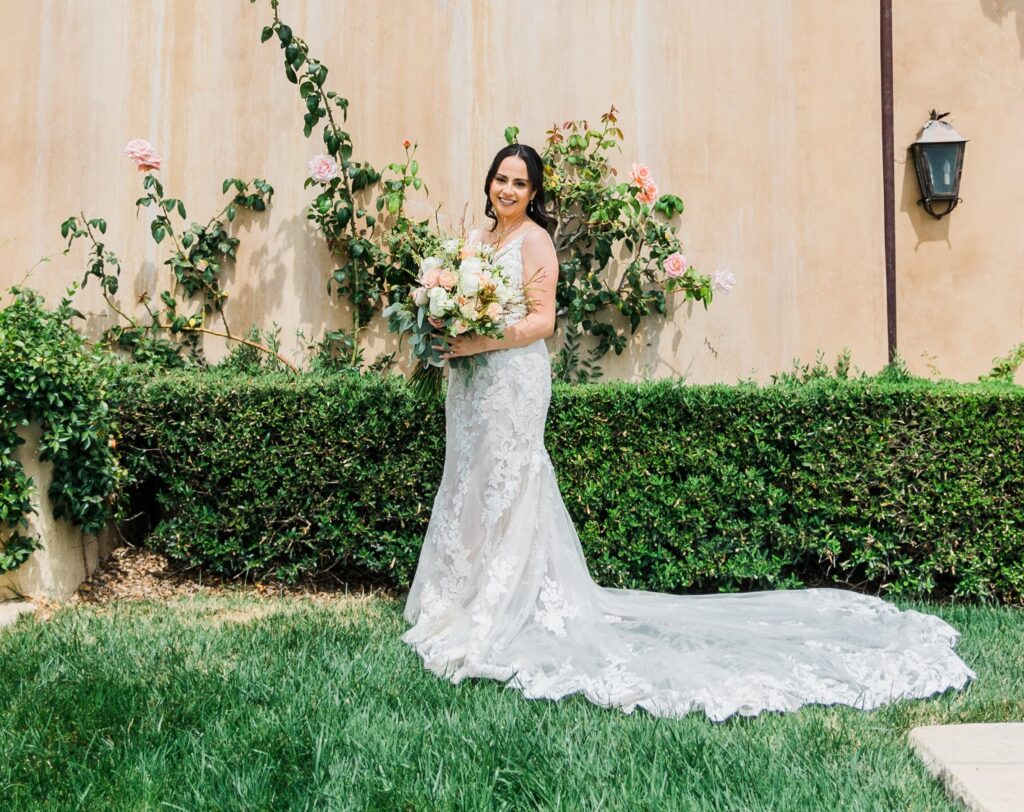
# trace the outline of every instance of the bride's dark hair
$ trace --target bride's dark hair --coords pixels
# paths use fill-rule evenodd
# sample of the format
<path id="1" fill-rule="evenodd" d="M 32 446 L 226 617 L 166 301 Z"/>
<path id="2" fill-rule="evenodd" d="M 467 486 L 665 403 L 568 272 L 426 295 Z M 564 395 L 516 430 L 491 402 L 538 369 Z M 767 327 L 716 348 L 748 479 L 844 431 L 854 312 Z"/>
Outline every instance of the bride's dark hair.
<path id="1" fill-rule="evenodd" d="M 494 221 L 491 230 L 497 227 L 497 218 L 490 199 L 490 187 L 500 165 L 505 158 L 515 156 L 523 160 L 527 167 L 528 179 L 532 188 L 535 192 L 535 196 L 527 208 L 528 217 L 549 232 L 557 219 L 546 210 L 543 180 L 544 174 L 542 159 L 535 149 L 530 146 L 518 143 L 509 145 L 498 151 L 487 173 L 484 188 L 486 201 L 484 211 L 485 215 Z"/>

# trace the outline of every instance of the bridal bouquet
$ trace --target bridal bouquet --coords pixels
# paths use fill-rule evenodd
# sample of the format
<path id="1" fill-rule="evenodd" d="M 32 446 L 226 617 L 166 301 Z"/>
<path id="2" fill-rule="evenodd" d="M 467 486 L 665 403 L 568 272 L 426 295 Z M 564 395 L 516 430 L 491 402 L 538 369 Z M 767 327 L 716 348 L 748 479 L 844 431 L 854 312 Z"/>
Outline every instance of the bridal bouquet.
<path id="1" fill-rule="evenodd" d="M 418 362 L 411 380 L 412 387 L 420 393 L 438 395 L 441 390 L 443 359 L 434 344 L 446 344 L 446 338 L 468 334 L 479 334 L 501 339 L 505 320 L 525 317 L 527 307 L 524 289 L 512 286 L 501 265 L 493 263 L 493 247 L 453 238 L 441 241 L 436 252 L 421 261 L 417 283 L 406 298 L 400 298 L 382 311 L 391 332 L 409 333 L 411 354 Z M 466 368 L 470 376 L 477 364 L 486 365 L 486 352 L 474 355 L 452 358 L 449 362 L 453 367 Z"/>

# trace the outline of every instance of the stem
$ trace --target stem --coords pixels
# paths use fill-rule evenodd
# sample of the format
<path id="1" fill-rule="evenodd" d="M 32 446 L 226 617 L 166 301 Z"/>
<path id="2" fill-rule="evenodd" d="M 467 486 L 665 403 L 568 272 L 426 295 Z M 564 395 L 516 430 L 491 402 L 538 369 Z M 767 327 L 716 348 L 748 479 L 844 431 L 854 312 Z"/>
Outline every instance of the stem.
<path id="1" fill-rule="evenodd" d="M 110 297 L 108 293 L 104 293 L 104 298 L 113 309 L 133 327 L 138 327 L 137 323 L 134 319 L 123 312 Z"/>
<path id="2" fill-rule="evenodd" d="M 277 358 L 294 372 L 299 373 L 298 368 L 278 353 L 271 349 L 263 345 L 248 339 L 236 337 L 222 332 L 213 330 L 205 327 L 183 327 L 182 332 L 189 332 L 204 333 L 221 337 L 252 347 Z M 170 331 L 170 325 L 160 324 L 158 322 L 157 326 L 163 329 Z"/>

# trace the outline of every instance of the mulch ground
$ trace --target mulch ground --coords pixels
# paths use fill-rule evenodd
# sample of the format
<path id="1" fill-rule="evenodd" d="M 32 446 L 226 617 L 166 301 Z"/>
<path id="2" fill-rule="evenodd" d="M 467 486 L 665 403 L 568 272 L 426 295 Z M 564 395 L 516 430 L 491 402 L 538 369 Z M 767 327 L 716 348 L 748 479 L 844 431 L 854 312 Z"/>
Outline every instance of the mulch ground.
<path id="1" fill-rule="evenodd" d="M 141 548 L 125 545 L 115 549 L 65 603 L 105 604 L 117 601 L 140 600 L 168 600 L 197 595 L 226 596 L 241 596 L 258 599 L 271 599 L 283 597 L 303 597 L 319 601 L 332 602 L 342 599 L 380 597 L 394 598 L 398 594 L 385 589 L 351 585 L 341 581 L 324 579 L 293 584 L 271 581 L 249 582 L 208 576 L 200 572 L 175 568 L 163 555 Z M 36 599 L 35 603 L 44 617 L 62 604 Z"/>

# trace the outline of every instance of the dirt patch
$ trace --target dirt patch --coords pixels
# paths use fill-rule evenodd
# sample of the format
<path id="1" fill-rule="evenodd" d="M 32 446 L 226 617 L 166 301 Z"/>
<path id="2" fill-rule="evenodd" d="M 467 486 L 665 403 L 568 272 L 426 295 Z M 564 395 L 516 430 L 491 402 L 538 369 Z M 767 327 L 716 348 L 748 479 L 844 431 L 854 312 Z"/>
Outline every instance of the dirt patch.
<path id="1" fill-rule="evenodd" d="M 98 605 L 130 600 L 168 600 L 199 595 L 264 599 L 297 598 L 346 611 L 357 608 L 368 609 L 378 599 L 397 599 L 397 593 L 389 590 L 354 587 L 339 581 L 322 581 L 287 584 L 272 581 L 246 582 L 207 576 L 197 572 L 175 569 L 163 555 L 144 549 L 125 545 L 114 550 L 91 577 L 82 584 L 68 602 Z M 221 622 L 248 622 L 280 610 L 269 604 L 265 607 L 257 605 L 221 610 L 217 619 Z M 60 604 L 36 600 L 36 604 L 45 615 Z"/>

